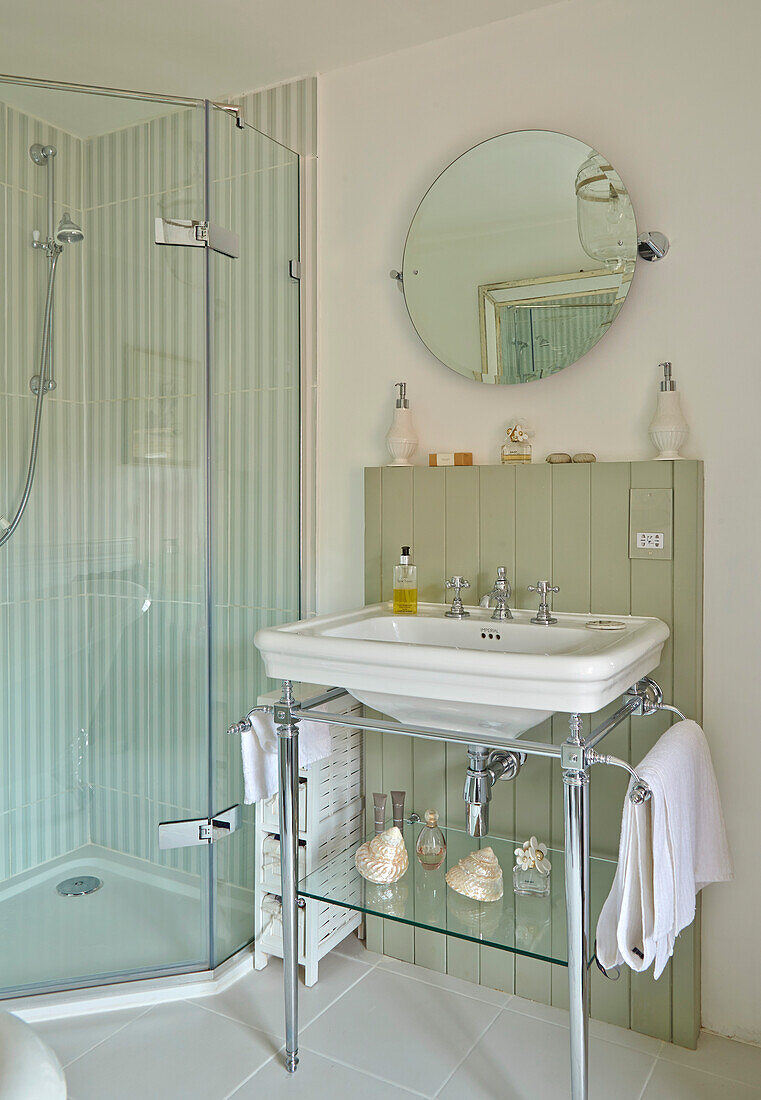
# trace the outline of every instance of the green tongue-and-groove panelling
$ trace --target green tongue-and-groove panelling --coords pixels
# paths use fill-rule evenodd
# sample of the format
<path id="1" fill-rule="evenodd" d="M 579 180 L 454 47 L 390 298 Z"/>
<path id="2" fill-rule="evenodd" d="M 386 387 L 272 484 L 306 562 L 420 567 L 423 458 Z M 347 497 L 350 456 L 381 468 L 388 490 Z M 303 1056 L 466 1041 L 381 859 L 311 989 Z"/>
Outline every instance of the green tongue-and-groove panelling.
<path id="1" fill-rule="evenodd" d="M 655 676 L 667 700 L 700 722 L 702 707 L 702 462 L 685 461 L 436 468 L 372 468 L 365 470 L 365 595 L 367 604 L 391 598 L 392 569 L 402 544 L 411 543 L 418 570 L 420 600 L 443 602 L 445 578 L 459 572 L 470 580 L 469 603 L 491 589 L 498 565 L 506 565 L 515 607 L 535 607 L 537 598 L 526 587 L 545 577 L 561 587 L 554 599 L 555 610 L 657 616 L 672 629 Z M 700 1024 L 700 908 L 695 922 L 680 936 L 674 958 L 658 982 L 624 968 L 617 983 L 609 981 L 593 967 L 591 989 L 592 1017 L 694 1048 Z M 388 955 L 554 1006 L 567 1007 L 566 968 L 372 917 L 367 922 L 367 946 Z M 434 806 L 448 823 L 463 827 L 462 794 L 466 757 L 462 747 L 367 733 L 366 792 L 406 789 L 408 809 L 420 812 Z M 494 835 L 524 839 L 532 834 L 562 846 L 562 782 L 558 763 L 533 758 L 515 783 L 500 783 L 491 804 L 491 830 Z M 674 560 L 630 560 L 628 554 L 629 488 L 673 488 Z M 591 835 L 594 854 L 616 856 L 627 778 L 619 769 L 596 767 L 591 771 Z M 666 713 L 624 722 L 604 741 L 604 750 L 637 763 L 674 719 Z M 567 716 L 558 714 L 533 732 L 559 742 L 567 737 Z M 593 930 L 603 898 L 592 898 Z M 368 829 L 372 828 L 372 800 L 368 797 Z"/>

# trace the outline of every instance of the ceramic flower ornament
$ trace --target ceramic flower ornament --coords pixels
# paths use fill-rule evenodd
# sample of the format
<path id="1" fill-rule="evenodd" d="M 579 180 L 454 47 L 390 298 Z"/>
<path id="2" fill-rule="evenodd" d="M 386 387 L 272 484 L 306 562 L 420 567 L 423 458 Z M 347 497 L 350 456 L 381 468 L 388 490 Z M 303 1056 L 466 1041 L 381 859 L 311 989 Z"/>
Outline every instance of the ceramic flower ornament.
<path id="1" fill-rule="evenodd" d="M 533 865 L 529 849 L 529 843 L 528 841 L 521 847 L 515 848 L 516 866 L 523 870 L 529 870 Z"/>
<path id="2" fill-rule="evenodd" d="M 519 419 L 507 425 L 506 430 L 506 434 L 512 442 L 521 443 L 528 442 L 534 433 L 528 426 L 525 421 Z"/>
<path id="3" fill-rule="evenodd" d="M 535 869 L 542 874 L 550 875 L 551 864 L 547 857 L 547 844 L 538 842 L 537 837 L 533 836 L 521 846 L 515 849 L 516 867 L 522 870 Z"/>

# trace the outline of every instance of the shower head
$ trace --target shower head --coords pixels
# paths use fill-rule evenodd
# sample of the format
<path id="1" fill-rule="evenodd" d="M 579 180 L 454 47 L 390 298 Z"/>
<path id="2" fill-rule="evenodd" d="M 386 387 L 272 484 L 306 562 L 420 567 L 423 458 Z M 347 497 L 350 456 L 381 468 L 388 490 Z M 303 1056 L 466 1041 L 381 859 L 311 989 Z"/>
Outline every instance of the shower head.
<path id="1" fill-rule="evenodd" d="M 82 229 L 73 222 L 68 212 L 64 212 L 62 216 L 56 231 L 56 238 L 59 243 L 64 244 L 68 244 L 81 242 L 84 238 L 84 233 Z"/>

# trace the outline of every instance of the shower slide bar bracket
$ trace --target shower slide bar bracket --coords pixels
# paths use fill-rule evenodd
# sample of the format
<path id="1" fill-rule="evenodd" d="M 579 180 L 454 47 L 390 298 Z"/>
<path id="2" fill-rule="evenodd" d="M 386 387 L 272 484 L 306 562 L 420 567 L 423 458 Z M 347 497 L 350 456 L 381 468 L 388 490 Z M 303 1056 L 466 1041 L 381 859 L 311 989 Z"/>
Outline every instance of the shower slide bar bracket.
<path id="1" fill-rule="evenodd" d="M 240 254 L 240 239 L 239 234 L 208 221 L 200 221 L 192 219 L 172 219 L 155 217 L 155 243 L 159 245 L 168 245 L 207 248 L 231 258 L 238 258 Z"/>

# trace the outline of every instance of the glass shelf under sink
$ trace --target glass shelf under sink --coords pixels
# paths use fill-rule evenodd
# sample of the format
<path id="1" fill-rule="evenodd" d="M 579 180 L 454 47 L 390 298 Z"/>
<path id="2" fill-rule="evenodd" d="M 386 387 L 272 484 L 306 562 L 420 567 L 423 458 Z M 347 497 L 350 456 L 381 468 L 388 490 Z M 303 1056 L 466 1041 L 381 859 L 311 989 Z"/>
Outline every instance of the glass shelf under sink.
<path id="1" fill-rule="evenodd" d="M 446 860 L 436 871 L 424 870 L 416 857 L 415 846 L 422 824 L 405 824 L 404 833 L 409 859 L 409 869 L 399 881 L 391 885 L 374 885 L 359 875 L 353 860 L 358 844 L 334 857 L 303 877 L 298 884 L 298 895 L 335 904 L 361 912 L 562 965 L 567 967 L 564 855 L 563 850 L 551 849 L 547 853 L 552 865 L 550 895 L 546 897 L 514 895 L 512 874 L 516 841 L 489 836 L 476 840 L 461 830 L 450 828 L 443 829 L 447 844 Z M 500 862 L 504 877 L 504 897 L 496 902 L 475 902 L 453 891 L 445 882 L 446 871 L 474 849 L 491 846 Z M 613 881 L 617 861 L 603 858 L 591 858 L 591 926 L 594 930 L 600 909 Z"/>

